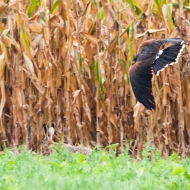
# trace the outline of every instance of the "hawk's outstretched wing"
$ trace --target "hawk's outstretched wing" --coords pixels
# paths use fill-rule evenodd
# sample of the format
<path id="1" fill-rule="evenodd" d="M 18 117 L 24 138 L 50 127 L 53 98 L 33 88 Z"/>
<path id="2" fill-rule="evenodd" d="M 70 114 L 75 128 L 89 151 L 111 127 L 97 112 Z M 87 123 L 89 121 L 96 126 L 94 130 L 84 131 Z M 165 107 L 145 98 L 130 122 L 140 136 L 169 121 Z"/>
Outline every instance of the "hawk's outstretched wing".
<path id="1" fill-rule="evenodd" d="M 155 109 L 155 103 L 154 98 L 152 92 L 152 65 L 155 59 L 154 57 L 150 57 L 150 58 L 145 60 L 142 62 L 136 62 L 131 68 L 129 72 L 130 78 L 131 83 L 133 91 L 137 100 L 145 106 L 146 108 L 151 109 Z"/>

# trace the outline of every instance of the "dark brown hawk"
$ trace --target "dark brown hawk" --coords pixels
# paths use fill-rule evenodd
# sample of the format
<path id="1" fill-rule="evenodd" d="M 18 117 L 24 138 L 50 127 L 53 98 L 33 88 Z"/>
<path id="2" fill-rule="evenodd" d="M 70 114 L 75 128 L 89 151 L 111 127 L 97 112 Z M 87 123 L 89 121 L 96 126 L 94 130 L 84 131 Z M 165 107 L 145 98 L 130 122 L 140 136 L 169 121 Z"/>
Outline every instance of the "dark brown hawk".
<path id="1" fill-rule="evenodd" d="M 185 47 L 185 41 L 181 39 L 177 38 L 167 38 L 169 39 L 151 40 L 146 41 L 141 45 L 143 45 L 143 49 L 142 50 L 134 59 L 134 65 L 130 68 L 129 72 L 130 76 L 130 79 L 133 91 L 137 100 L 141 103 L 148 109 L 153 110 L 151 109 L 155 109 L 155 102 L 152 91 L 152 78 L 153 74 L 152 72 L 153 70 L 156 75 L 159 75 L 160 71 L 164 70 L 164 68 L 175 63 L 177 63 L 180 56 L 184 47 Z M 160 47 L 166 43 L 173 43 L 175 44 L 164 49 L 160 50 Z"/>

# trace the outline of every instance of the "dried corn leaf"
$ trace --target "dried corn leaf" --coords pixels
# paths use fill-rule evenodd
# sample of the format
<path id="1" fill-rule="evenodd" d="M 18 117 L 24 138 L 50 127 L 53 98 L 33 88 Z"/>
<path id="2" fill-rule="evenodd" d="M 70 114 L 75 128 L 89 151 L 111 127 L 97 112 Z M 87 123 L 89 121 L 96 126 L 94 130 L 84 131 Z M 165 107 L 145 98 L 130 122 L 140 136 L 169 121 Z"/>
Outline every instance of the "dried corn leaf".
<path id="1" fill-rule="evenodd" d="M 34 75 L 35 74 L 34 71 L 34 67 L 32 62 L 24 52 L 23 55 L 23 56 L 27 67 L 31 74 Z"/>
<path id="2" fill-rule="evenodd" d="M 9 3 L 9 8 L 17 10 L 19 10 L 19 0 L 10 0 Z"/>
<path id="3" fill-rule="evenodd" d="M 7 8 L 7 4 L 3 2 L 0 2 L 0 11 L 5 11 Z"/>
<path id="4" fill-rule="evenodd" d="M 2 42 L 8 47 L 12 47 L 11 46 L 12 43 L 10 38 L 4 35 L 2 35 L 1 38 Z"/>
<path id="5" fill-rule="evenodd" d="M 29 24 L 29 28 L 34 32 L 41 33 L 43 29 L 43 25 L 36 22 L 32 22 L 34 23 Z"/>
<path id="6" fill-rule="evenodd" d="M 98 39 L 97 38 L 93 36 L 88 34 L 89 33 L 81 32 L 79 33 L 85 36 L 85 37 L 93 43 L 97 45 L 98 43 Z"/>
<path id="7" fill-rule="evenodd" d="M 143 113 L 144 107 L 141 103 L 137 102 L 137 103 L 134 107 L 134 112 L 133 116 L 134 120 L 134 127 L 136 131 L 138 131 L 141 124 L 140 118 L 142 111 Z"/>
<path id="8" fill-rule="evenodd" d="M 2 118 L 3 110 L 6 100 L 5 88 L 4 81 L 4 76 L 3 78 L 4 74 L 5 64 L 6 51 L 5 50 L 2 54 L 1 56 L 0 54 L 0 87 L 1 93 L 0 108 L 0 118 Z"/>
<path id="9" fill-rule="evenodd" d="M 4 51 L 0 56 L 0 79 L 1 81 L 4 74 L 5 67 L 6 61 L 5 63 L 6 52 Z"/>
<path id="10" fill-rule="evenodd" d="M 0 118 L 2 118 L 3 114 L 3 109 L 5 105 L 6 99 L 5 89 L 4 82 L 3 80 L 0 80 L 0 87 L 1 93 L 0 108 Z"/>
<path id="11" fill-rule="evenodd" d="M 43 32 L 46 44 L 47 45 L 49 45 L 50 37 L 50 32 L 48 27 L 44 27 L 44 28 Z"/>

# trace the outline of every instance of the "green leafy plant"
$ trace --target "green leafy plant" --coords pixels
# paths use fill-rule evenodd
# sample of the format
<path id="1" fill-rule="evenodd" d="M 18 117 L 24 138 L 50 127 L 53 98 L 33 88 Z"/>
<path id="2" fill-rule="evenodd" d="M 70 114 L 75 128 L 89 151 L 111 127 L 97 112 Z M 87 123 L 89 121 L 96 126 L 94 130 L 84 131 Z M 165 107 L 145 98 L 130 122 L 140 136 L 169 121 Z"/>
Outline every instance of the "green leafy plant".
<path id="1" fill-rule="evenodd" d="M 32 153 L 24 147 L 17 149 L 10 150 L 6 149 L 0 155 L 0 161 L 1 165 L 0 170 L 0 189 L 17 189 L 21 190 L 28 189 L 45 189 L 50 190 L 54 189 L 79 190 L 98 189 L 102 190 L 106 188 L 107 190 L 116 189 L 135 189 L 139 190 L 143 189 L 147 190 L 176 189 L 190 189 L 190 159 L 188 158 L 181 160 L 175 155 L 170 156 L 167 160 L 161 159 L 153 159 L 153 161 L 147 158 L 150 150 L 150 146 L 148 143 L 143 157 L 141 161 L 134 159 L 129 156 L 129 145 L 124 152 L 117 157 L 115 150 L 117 145 L 110 146 L 108 151 L 104 151 L 106 150 L 100 147 L 98 152 L 94 151 L 89 155 L 87 156 L 77 152 L 72 153 L 62 147 L 60 142 L 55 148 L 52 154 L 48 156 L 42 156 L 36 153 Z"/>

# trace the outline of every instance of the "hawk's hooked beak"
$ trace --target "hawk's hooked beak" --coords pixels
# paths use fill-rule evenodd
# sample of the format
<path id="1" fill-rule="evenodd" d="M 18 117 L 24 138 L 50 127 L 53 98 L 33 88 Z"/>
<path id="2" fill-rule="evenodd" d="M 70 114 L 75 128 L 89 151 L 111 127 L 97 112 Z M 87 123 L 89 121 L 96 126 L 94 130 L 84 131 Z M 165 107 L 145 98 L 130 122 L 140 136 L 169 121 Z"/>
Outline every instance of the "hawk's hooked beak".
<path id="1" fill-rule="evenodd" d="M 134 65 L 135 64 L 135 60 L 132 60 L 131 65 Z"/>
<path id="2" fill-rule="evenodd" d="M 131 63 L 133 66 L 137 60 L 138 55 L 136 55 L 133 59 Z"/>

